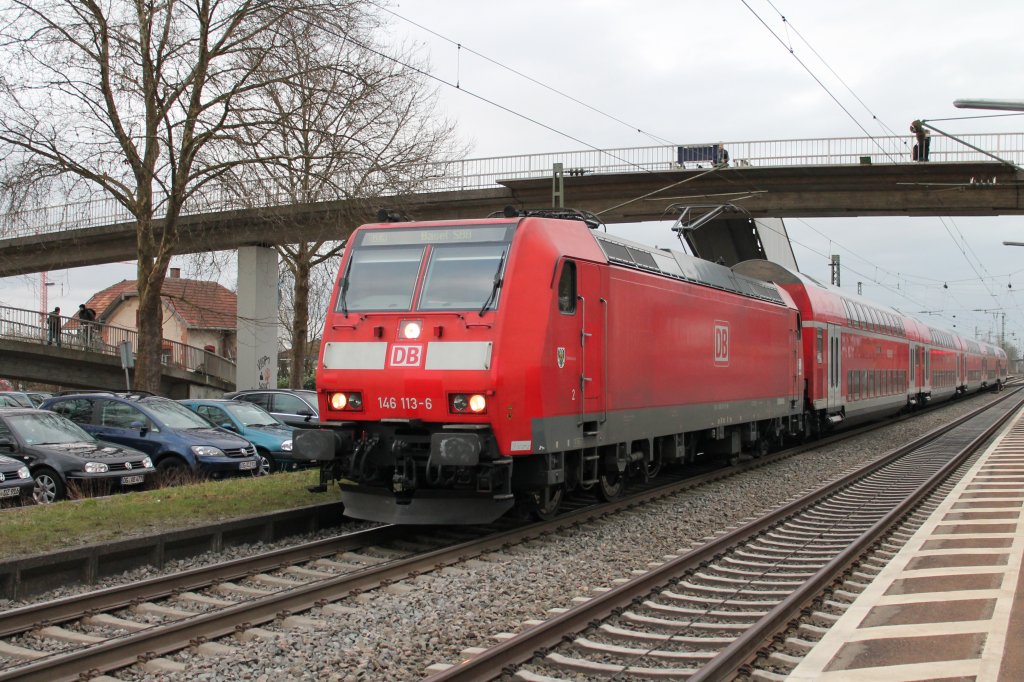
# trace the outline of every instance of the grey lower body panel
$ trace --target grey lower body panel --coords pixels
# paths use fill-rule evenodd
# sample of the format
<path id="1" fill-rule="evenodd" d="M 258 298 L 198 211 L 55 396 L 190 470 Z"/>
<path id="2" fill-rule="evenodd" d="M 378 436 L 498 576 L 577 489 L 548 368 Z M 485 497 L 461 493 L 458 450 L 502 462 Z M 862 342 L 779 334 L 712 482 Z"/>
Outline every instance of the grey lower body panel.
<path id="1" fill-rule="evenodd" d="M 551 452 L 575 449 L 600 444 L 627 442 L 639 439 L 681 433 L 695 432 L 713 428 L 738 425 L 771 419 L 792 417 L 802 414 L 802 401 L 779 398 L 766 399 L 612 411 L 602 414 L 577 415 L 534 419 L 532 431 L 532 449 L 536 452 Z M 589 421 L 598 423 L 598 435 L 587 439 L 581 434 L 580 421 Z"/>
<path id="2" fill-rule="evenodd" d="M 511 509 L 515 501 L 510 496 L 506 499 L 496 499 L 492 496 L 478 495 L 462 495 L 454 491 L 443 491 L 443 495 L 433 496 L 413 496 L 410 500 L 400 500 L 388 491 L 363 488 L 356 490 L 343 486 L 341 496 L 346 516 L 386 523 L 409 525 L 444 525 L 488 523 L 493 522 Z"/>

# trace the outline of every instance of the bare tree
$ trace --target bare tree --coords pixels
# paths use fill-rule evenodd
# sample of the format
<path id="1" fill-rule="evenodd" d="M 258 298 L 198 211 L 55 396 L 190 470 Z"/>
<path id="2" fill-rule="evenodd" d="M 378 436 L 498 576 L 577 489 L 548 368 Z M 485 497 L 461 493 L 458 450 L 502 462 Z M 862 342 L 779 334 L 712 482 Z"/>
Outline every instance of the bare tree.
<path id="1" fill-rule="evenodd" d="M 318 348 L 311 347 L 312 342 L 322 337 L 328 311 L 328 305 L 340 259 L 339 254 L 310 269 L 308 283 L 308 303 L 305 307 L 308 311 L 307 323 L 304 332 L 306 344 L 306 354 L 299 365 L 292 364 L 299 361 L 289 352 L 289 385 L 294 387 L 295 383 L 291 378 L 297 371 L 301 373 L 300 385 L 304 388 L 308 388 L 306 382 L 314 370 Z M 288 262 L 283 260 L 281 276 L 279 320 L 284 332 L 283 340 L 285 348 L 294 350 L 296 346 L 293 336 L 296 307 L 294 301 L 296 290 Z"/>
<path id="2" fill-rule="evenodd" d="M 390 204 L 444 173 L 444 165 L 430 162 L 453 159 L 465 153 L 455 142 L 453 126 L 434 113 L 435 93 L 424 84 L 424 68 L 411 49 L 400 47 L 387 50 L 375 42 L 374 36 L 382 33 L 377 15 L 352 13 L 344 41 L 339 41 L 335 28 L 286 18 L 278 29 L 291 36 L 288 49 L 256 64 L 271 85 L 262 91 L 261 107 L 237 112 L 238 143 L 245 148 L 241 156 L 264 159 L 258 166 L 249 166 L 231 174 L 243 189 L 239 197 L 270 193 L 286 197 L 291 204 L 329 203 L 337 208 L 322 219 L 325 228 L 316 240 L 277 247 L 284 270 L 282 280 L 291 281 L 290 359 L 289 386 L 301 388 L 308 351 L 311 272 L 324 264 L 335 262 L 351 229 L 374 215 L 373 207 L 386 200 Z"/>
<path id="3" fill-rule="evenodd" d="M 0 9 L 0 187 L 9 206 L 35 192 L 100 189 L 128 211 L 136 223 L 140 336 L 134 385 L 147 390 L 159 389 L 162 316 L 160 293 L 178 233 L 178 219 L 186 203 L 199 201 L 202 189 L 239 165 L 264 159 L 238 157 L 241 148 L 259 154 L 259 147 L 228 144 L 240 135 L 251 140 L 242 126 L 270 125 L 263 92 L 275 81 L 295 80 L 303 63 L 288 65 L 275 55 L 295 51 L 287 45 L 295 34 L 282 28 L 296 24 L 316 24 L 343 39 L 351 11 L 363 0 L 109 0 L 8 0 Z M 274 69 L 263 68 L 272 59 Z"/>

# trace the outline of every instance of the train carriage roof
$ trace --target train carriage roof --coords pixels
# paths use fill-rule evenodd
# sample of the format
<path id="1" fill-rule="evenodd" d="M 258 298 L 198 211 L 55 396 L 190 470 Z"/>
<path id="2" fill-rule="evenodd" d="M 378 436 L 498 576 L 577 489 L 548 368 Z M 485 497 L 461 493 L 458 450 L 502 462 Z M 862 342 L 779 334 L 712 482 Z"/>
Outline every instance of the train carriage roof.
<path id="1" fill-rule="evenodd" d="M 743 273 L 737 273 L 727 267 L 691 256 L 681 252 L 668 249 L 660 249 L 600 232 L 592 232 L 611 264 L 657 273 L 669 277 L 735 293 L 747 297 L 759 299 L 786 306 L 786 301 L 772 281 L 750 277 Z"/>

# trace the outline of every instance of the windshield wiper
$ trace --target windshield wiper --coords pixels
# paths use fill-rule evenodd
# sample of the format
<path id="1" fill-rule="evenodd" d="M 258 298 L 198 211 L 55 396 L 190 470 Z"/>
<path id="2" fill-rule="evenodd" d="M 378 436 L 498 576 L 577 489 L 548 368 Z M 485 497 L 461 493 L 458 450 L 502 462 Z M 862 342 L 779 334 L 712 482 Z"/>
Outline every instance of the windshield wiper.
<path id="1" fill-rule="evenodd" d="M 353 254 L 346 263 L 346 268 L 342 278 L 341 289 L 339 296 L 342 311 L 346 319 L 348 314 L 346 297 L 349 286 L 349 276 L 352 264 Z"/>
<path id="2" fill-rule="evenodd" d="M 493 285 L 489 295 L 478 314 L 482 317 L 485 312 L 492 304 L 495 301 L 498 291 L 502 285 L 503 279 L 501 276 L 503 266 L 506 254 L 506 250 L 503 250 L 494 276 Z"/>

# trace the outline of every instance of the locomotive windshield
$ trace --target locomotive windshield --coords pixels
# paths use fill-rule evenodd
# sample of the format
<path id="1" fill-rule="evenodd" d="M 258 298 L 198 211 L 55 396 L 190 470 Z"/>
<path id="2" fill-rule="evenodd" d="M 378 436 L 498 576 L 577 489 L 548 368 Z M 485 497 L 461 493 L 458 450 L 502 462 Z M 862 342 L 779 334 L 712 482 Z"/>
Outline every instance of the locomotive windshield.
<path id="1" fill-rule="evenodd" d="M 450 310 L 482 310 L 497 308 L 501 276 L 515 224 L 439 228 L 405 229 L 393 228 L 365 230 L 358 235 L 351 248 L 352 252 L 341 281 L 341 288 L 336 307 L 337 311 L 408 311 L 413 309 L 427 311 Z M 421 271 L 425 272 L 421 289 L 417 297 L 417 283 Z"/>

